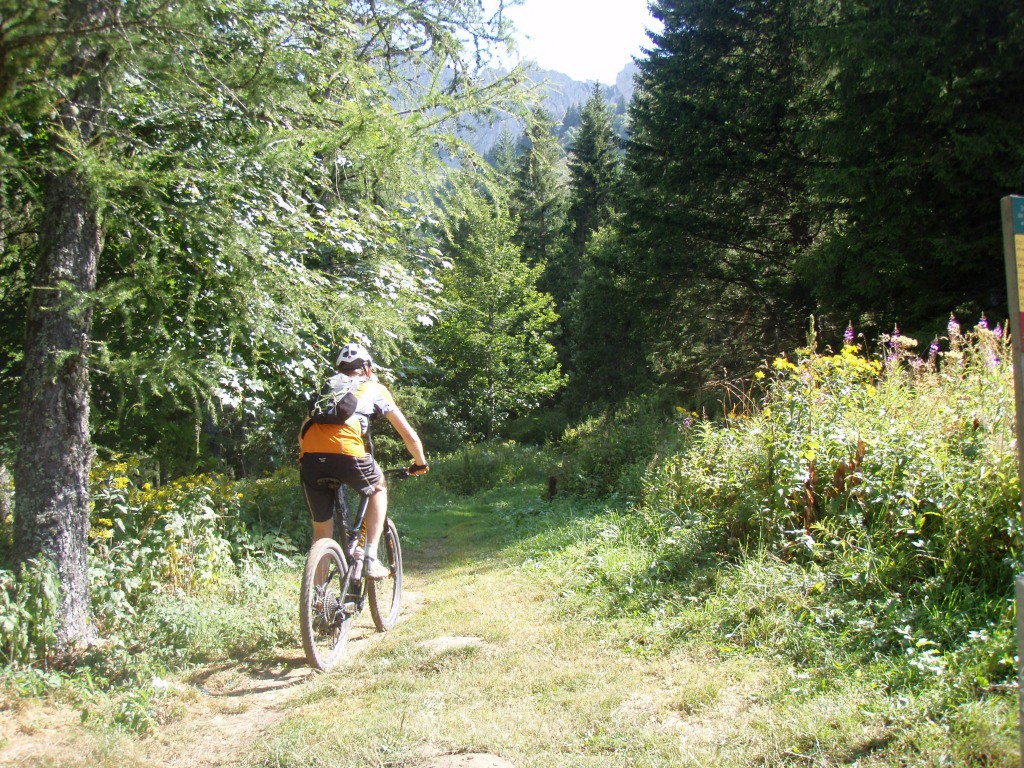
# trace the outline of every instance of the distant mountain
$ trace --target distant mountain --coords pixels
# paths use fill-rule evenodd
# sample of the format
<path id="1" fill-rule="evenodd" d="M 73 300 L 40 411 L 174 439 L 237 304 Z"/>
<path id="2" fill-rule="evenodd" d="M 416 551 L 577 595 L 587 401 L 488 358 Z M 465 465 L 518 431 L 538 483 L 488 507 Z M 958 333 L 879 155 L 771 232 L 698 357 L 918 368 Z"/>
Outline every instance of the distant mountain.
<path id="1" fill-rule="evenodd" d="M 541 102 L 558 127 L 556 131 L 563 146 L 568 146 L 574 135 L 574 130 L 579 124 L 580 111 L 590 97 L 595 81 L 584 82 L 576 80 L 560 72 L 534 69 L 528 75 L 530 81 L 540 86 L 542 95 Z M 634 77 L 638 70 L 637 64 L 631 62 L 619 73 L 613 86 L 602 86 L 605 98 L 614 116 L 614 126 L 621 136 L 625 134 L 625 114 L 634 89 Z M 492 122 L 479 121 L 466 130 L 464 136 L 481 155 L 487 155 L 505 129 L 515 140 L 523 133 L 524 125 L 520 120 L 509 117 Z"/>

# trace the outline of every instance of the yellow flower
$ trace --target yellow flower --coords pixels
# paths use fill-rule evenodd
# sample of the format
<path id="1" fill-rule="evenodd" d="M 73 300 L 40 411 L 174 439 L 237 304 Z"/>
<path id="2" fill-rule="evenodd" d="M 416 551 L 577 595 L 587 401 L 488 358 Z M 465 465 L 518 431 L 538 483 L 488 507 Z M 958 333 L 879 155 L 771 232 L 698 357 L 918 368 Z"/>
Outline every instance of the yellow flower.
<path id="1" fill-rule="evenodd" d="M 764 379 L 765 375 L 762 371 L 757 371 L 755 374 L 755 378 L 761 380 L 759 379 Z"/>

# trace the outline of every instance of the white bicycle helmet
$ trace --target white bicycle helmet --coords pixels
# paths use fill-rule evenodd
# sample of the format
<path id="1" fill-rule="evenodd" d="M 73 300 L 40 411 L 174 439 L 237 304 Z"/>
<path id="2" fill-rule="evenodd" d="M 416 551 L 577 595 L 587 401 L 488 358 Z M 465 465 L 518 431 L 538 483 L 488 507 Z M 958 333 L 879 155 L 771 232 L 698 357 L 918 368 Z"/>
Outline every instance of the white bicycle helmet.
<path id="1" fill-rule="evenodd" d="M 353 342 L 345 345 L 338 354 L 336 362 L 336 368 L 340 371 L 351 371 L 359 369 L 368 363 L 372 364 L 372 358 L 369 353 L 362 345 Z"/>

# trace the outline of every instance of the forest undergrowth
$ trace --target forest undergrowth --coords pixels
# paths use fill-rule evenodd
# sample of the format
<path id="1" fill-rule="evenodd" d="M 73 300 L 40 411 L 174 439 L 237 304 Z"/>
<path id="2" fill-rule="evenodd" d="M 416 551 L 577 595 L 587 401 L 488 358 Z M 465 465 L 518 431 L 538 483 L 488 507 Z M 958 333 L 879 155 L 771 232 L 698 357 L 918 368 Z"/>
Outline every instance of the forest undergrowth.
<path id="1" fill-rule="evenodd" d="M 888 765 L 1016 765 L 1017 759 L 1013 578 L 1021 567 L 1010 345 L 1001 329 L 982 323 L 965 333 L 952 318 L 946 336 L 918 355 L 917 342 L 894 333 L 871 355 L 850 336 L 839 352 L 808 347 L 765 364 L 749 390 L 732 393 L 728 414 L 715 420 L 682 407 L 641 399 L 570 429 L 558 445 L 541 448 L 489 442 L 447 457 L 411 492 L 421 506 L 527 482 L 537 486 L 536 503 L 493 513 L 505 516 L 515 535 L 493 546 L 514 549 L 531 568 L 558 576 L 558 610 L 564 618 L 584 624 L 627 653 L 653 657 L 686 647 L 726 662 L 756 657 L 777 666 L 788 683 L 771 690 L 773 707 L 794 722 L 793 763 Z M 164 676 L 223 659 L 257 657 L 299 643 L 294 618 L 295 575 L 308 542 L 308 526 L 293 468 L 263 479 L 236 482 L 210 475 L 189 477 L 156 488 L 142 461 L 120 457 L 95 465 L 90 538 L 92 603 L 101 642 L 75 659 L 55 658 L 52 616 L 57 584 L 45 566 L 16 582 L 8 571 L 0 571 L 0 683 L 8 700 L 47 696 L 129 732 L 148 732 L 175 715 L 164 695 Z M 846 760 L 843 744 L 822 734 L 845 727 L 815 717 L 824 698 L 848 703 L 846 716 L 878 733 L 869 751 Z M 554 478 L 555 499 L 540 500 L 548 476 Z"/>
<path id="2" fill-rule="evenodd" d="M 817 350 L 812 327 L 808 347 L 764 365 L 750 391 L 729 393 L 734 405 L 723 419 L 711 420 L 681 408 L 668 420 L 652 404 L 635 404 L 631 412 L 592 420 L 567 437 L 572 449 L 565 480 L 576 492 L 618 499 L 619 510 L 594 521 L 594 529 L 561 556 L 572 563 L 571 603 L 596 620 L 611 606 L 634 623 L 629 642 L 641 652 L 654 652 L 680 643 L 714 647 L 722 655 L 753 653 L 787 666 L 793 696 L 853 687 L 882 692 L 891 750 L 911 757 L 909 764 L 948 765 L 1017 764 L 1013 579 L 1022 568 L 1011 349 L 1002 328 L 982 322 L 966 333 L 951 316 L 946 338 L 935 340 L 919 355 L 917 341 L 894 333 L 885 337 L 878 354 L 866 354 L 849 329 L 841 351 Z M 640 435 L 652 438 L 650 449 L 639 454 Z M 613 439 L 628 424 L 626 440 Z"/>

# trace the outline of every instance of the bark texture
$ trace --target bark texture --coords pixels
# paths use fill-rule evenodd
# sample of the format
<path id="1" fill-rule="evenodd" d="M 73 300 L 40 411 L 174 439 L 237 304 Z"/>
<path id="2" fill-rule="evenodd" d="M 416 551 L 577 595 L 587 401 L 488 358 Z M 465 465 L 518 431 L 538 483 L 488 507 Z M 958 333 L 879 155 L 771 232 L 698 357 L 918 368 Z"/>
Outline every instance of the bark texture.
<path id="1" fill-rule="evenodd" d="M 90 636 L 87 559 L 89 516 L 89 475 L 93 455 L 89 427 L 88 350 L 92 324 L 92 298 L 102 237 L 97 193 L 81 162 L 90 141 L 95 136 L 101 104 L 101 79 L 105 74 L 106 56 L 95 35 L 75 35 L 76 29 L 101 27 L 106 15 L 100 2 L 68 0 L 65 5 L 72 47 L 63 75 L 72 83 L 61 105 L 52 146 L 54 162 L 43 184 L 43 214 L 39 235 L 39 250 L 28 311 L 18 433 L 18 453 L 14 475 L 17 494 L 14 530 L 14 551 L 18 561 L 41 557 L 55 562 L 61 581 L 61 610 L 58 619 L 58 637 L 65 646 L 76 644 Z"/>

